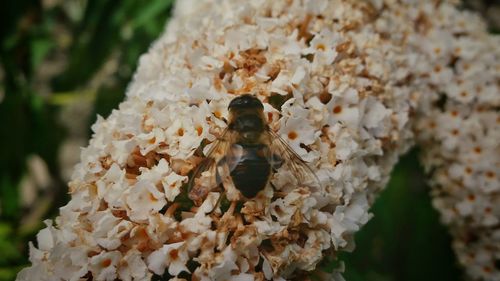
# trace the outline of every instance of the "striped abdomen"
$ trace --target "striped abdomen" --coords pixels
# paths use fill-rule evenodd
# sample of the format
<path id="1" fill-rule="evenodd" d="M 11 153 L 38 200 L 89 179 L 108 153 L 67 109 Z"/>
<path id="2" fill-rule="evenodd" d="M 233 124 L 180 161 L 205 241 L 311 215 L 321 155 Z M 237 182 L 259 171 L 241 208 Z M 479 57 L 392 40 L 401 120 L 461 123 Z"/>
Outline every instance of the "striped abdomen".
<path id="1" fill-rule="evenodd" d="M 237 144 L 240 148 L 241 155 L 232 161 L 237 161 L 229 165 L 234 167 L 231 171 L 230 175 L 236 188 L 247 198 L 252 198 L 256 196 L 258 192 L 264 189 L 269 179 L 271 172 L 271 166 L 266 156 L 267 146 L 262 144 L 246 145 L 248 144 Z"/>

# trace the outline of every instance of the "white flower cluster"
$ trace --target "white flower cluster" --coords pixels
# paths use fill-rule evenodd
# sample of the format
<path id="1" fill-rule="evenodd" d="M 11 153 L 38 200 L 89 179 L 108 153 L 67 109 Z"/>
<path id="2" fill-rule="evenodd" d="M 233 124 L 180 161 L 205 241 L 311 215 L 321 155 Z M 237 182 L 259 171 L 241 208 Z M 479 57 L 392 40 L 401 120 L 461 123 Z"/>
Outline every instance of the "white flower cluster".
<path id="1" fill-rule="evenodd" d="M 422 162 L 431 176 L 431 183 L 434 206 L 440 211 L 443 222 L 449 226 L 454 239 L 453 246 L 460 262 L 464 266 L 470 278 L 474 280 L 500 280 L 500 81 L 500 36 L 489 36 L 481 19 L 475 14 L 464 12 L 458 13 L 452 5 L 442 5 L 436 8 L 433 4 L 429 3 L 419 7 L 419 13 L 407 12 L 406 17 L 422 24 L 420 32 L 412 34 L 408 39 L 412 49 L 418 52 L 421 58 L 417 64 L 414 73 L 416 90 L 422 95 L 415 123 L 416 138 L 422 149 Z"/>
<path id="2" fill-rule="evenodd" d="M 381 15 L 379 29 L 400 38 L 406 42 L 408 55 L 415 57 L 415 64 L 408 76 L 408 84 L 420 101 L 412 121 L 417 142 L 422 147 L 422 162 L 430 176 L 434 206 L 440 211 L 444 223 L 449 226 L 454 239 L 453 246 L 460 262 L 471 280 L 500 280 L 500 115 L 498 110 L 500 106 L 500 37 L 488 34 L 483 21 L 476 15 L 467 11 L 458 12 L 454 5 L 424 2 L 417 4 L 392 6 Z M 391 24 L 395 22 L 405 21 L 412 24 Z"/>
<path id="3" fill-rule="evenodd" d="M 486 280 L 499 280 L 498 260 L 500 256 L 498 227 L 499 123 L 499 40 L 487 35 L 481 22 L 474 16 L 457 10 L 453 4 L 417 1 L 396 1 L 295 0 L 184 0 L 178 2 L 175 14 L 165 33 L 142 58 L 126 100 L 106 119 L 100 118 L 93 127 L 94 134 L 89 146 L 83 150 L 70 184 L 71 200 L 61 211 L 54 227 L 50 221 L 37 237 L 37 247 L 30 245 L 32 266 L 21 271 L 17 280 L 151 280 L 155 274 L 167 280 L 304 280 L 324 257 L 353 247 L 352 236 L 370 219 L 369 208 L 378 193 L 386 184 L 399 155 L 411 147 L 416 139 L 425 146 L 424 163 L 432 170 L 436 204 L 456 236 L 455 247 L 472 278 Z M 204 156 L 199 147 L 215 140 L 226 126 L 227 106 L 234 97 L 248 92 L 261 99 L 268 122 L 315 171 L 323 186 L 322 191 L 295 186 L 291 171 L 277 172 L 272 180 L 278 188 L 267 187 L 254 199 L 217 206 L 221 192 L 211 192 L 199 207 L 187 198 L 186 184 L 191 172 Z"/>

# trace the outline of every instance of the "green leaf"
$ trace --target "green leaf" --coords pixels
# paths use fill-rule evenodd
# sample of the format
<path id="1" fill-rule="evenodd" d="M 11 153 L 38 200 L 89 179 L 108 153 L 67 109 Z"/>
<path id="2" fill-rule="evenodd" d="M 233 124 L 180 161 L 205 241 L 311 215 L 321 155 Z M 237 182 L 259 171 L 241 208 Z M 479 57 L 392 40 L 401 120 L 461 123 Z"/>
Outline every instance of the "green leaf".
<path id="1" fill-rule="evenodd" d="M 51 50 L 54 46 L 53 40 L 50 38 L 46 37 L 44 38 L 40 38 L 32 40 L 31 45 L 31 60 L 32 68 L 35 69 L 37 68 L 46 56 Z"/>
<path id="2" fill-rule="evenodd" d="M 0 265 L 5 264 L 9 262 L 20 258 L 20 254 L 13 241 L 15 238 L 12 227 L 8 223 L 0 221 L 0 253 L 2 253 L 0 256 Z"/>
<path id="3" fill-rule="evenodd" d="M 17 185 L 14 184 L 7 175 L 3 174 L 0 178 L 0 208 L 1 208 L 0 212 L 3 216 L 10 217 L 14 217 L 18 214 L 19 208 L 19 203 L 18 190 Z"/>
<path id="4" fill-rule="evenodd" d="M 9 281 L 14 280 L 19 269 L 18 267 L 0 267 L 0 281 Z"/>
<path id="5" fill-rule="evenodd" d="M 150 1 L 147 5 L 143 6 L 144 8 L 140 10 L 140 11 L 133 21 L 133 27 L 138 28 L 142 26 L 147 24 L 151 24 L 153 19 L 162 13 L 166 10 L 172 5 L 173 1 L 171 0 L 156 0 L 154 1 Z"/>

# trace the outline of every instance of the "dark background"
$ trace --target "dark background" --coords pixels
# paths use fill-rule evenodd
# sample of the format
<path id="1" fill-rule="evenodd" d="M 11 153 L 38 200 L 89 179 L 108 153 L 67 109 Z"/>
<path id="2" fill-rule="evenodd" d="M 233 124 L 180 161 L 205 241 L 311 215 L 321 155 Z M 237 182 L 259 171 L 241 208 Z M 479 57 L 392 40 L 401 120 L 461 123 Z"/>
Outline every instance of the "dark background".
<path id="1" fill-rule="evenodd" d="M 66 184 L 70 177 L 72 168 L 79 156 L 79 147 L 86 146 L 90 135 L 90 126 L 99 114 L 106 117 L 124 97 L 125 90 L 137 65 L 139 56 L 147 50 L 152 41 L 160 35 L 171 12 L 173 0 L 151 0 L 147 2 L 131 0 L 41 0 L 37 1 L 15 0 L 0 3 L 0 226 L 0 280 L 14 280 L 17 272 L 28 263 L 28 241 L 35 241 L 37 231 L 44 226 L 42 220 L 56 217 L 59 208 L 68 201 Z M 353 254 L 341 253 L 347 269 L 344 277 L 349 281 L 436 280 L 461 280 L 461 275 L 450 247 L 450 238 L 445 228 L 439 224 L 438 215 L 431 205 L 428 188 L 423 181 L 422 169 L 418 166 L 417 151 L 412 151 L 402 159 L 393 174 L 391 182 L 372 209 L 375 216 L 356 236 L 357 249 Z M 498 1 L 471 1 L 468 6 L 479 10 L 489 19 L 492 26 L 498 26 Z"/>

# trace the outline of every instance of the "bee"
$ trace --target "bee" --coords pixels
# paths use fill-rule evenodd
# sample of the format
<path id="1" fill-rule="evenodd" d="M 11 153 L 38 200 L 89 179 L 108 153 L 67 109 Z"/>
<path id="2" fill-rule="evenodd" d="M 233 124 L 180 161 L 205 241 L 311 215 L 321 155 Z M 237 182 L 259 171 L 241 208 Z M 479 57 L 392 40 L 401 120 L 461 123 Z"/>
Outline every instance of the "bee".
<path id="1" fill-rule="evenodd" d="M 244 200 L 248 200 L 253 198 L 269 184 L 271 176 L 284 166 L 292 173 L 298 186 L 303 186 L 313 189 L 321 189 L 320 182 L 311 168 L 293 150 L 283 139 L 270 128 L 265 119 L 263 103 L 257 98 L 249 94 L 244 94 L 233 99 L 228 106 L 229 113 L 228 126 L 208 151 L 207 155 L 196 168 L 188 184 L 188 197 L 198 205 L 204 200 L 209 192 L 229 181 L 241 194 Z"/>

